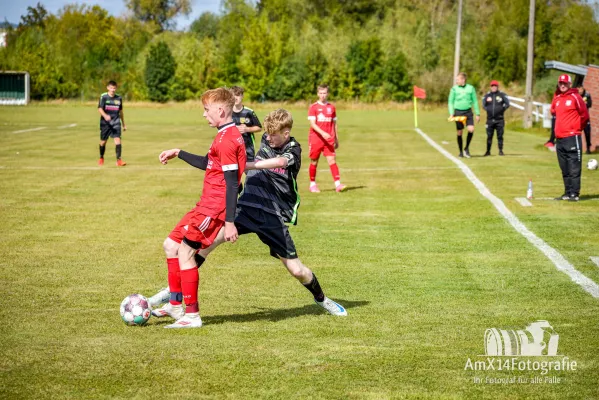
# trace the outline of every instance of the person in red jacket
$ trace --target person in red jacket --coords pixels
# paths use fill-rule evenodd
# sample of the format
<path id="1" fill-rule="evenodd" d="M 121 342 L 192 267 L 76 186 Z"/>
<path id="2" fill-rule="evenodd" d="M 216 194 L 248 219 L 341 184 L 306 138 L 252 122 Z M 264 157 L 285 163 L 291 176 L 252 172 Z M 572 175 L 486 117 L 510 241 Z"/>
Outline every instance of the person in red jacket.
<path id="1" fill-rule="evenodd" d="M 564 194 L 555 200 L 579 201 L 581 181 L 582 157 L 582 145 L 581 134 L 589 119 L 588 111 L 584 101 L 576 89 L 571 88 L 572 81 L 570 75 L 564 74 L 559 77 L 557 90 L 551 105 L 551 112 L 556 118 L 555 130 L 556 142 L 556 151 L 564 182 Z"/>

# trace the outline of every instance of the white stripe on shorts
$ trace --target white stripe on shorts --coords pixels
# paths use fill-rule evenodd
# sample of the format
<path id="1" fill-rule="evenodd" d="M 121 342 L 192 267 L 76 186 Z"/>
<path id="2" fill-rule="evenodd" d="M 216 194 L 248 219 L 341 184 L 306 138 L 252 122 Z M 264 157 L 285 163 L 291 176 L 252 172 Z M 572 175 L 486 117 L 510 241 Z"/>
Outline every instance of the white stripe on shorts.
<path id="1" fill-rule="evenodd" d="M 206 217 L 202 223 L 198 226 L 198 228 L 202 233 L 209 227 L 211 219 L 210 217 Z"/>

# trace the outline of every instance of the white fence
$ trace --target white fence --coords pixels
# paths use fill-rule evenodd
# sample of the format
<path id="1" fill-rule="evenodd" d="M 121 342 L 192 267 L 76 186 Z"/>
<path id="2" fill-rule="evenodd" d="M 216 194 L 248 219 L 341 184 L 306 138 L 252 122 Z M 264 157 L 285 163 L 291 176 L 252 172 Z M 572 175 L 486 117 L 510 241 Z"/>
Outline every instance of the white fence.
<path id="1" fill-rule="evenodd" d="M 543 123 L 543 128 L 551 128 L 551 121 L 552 117 L 550 111 L 550 104 L 542 103 L 533 101 L 533 108 L 534 106 L 533 115 L 537 123 L 541 119 Z M 509 96 L 507 97 L 510 101 L 510 106 L 511 106 L 520 110 L 525 110 L 524 104 L 526 99 Z M 521 103 L 523 104 L 518 104 L 517 102 Z"/>

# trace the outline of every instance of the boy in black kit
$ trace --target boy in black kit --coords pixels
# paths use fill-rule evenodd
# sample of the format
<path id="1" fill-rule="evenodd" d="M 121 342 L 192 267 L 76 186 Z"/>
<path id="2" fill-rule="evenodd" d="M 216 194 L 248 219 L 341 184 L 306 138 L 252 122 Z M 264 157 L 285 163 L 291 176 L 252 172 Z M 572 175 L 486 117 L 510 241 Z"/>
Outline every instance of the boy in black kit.
<path id="1" fill-rule="evenodd" d="M 254 161 L 255 153 L 255 148 L 254 133 L 261 131 L 262 127 L 260 121 L 253 110 L 243 105 L 244 89 L 238 86 L 234 86 L 230 88 L 235 98 L 235 103 L 232 116 L 234 121 L 244 140 L 248 162 Z"/>
<path id="2" fill-rule="evenodd" d="M 113 138 L 116 148 L 116 166 L 125 166 L 126 164 L 121 158 L 122 147 L 121 142 L 121 129 L 126 130 L 123 110 L 122 97 L 116 93 L 117 85 L 116 81 L 109 81 L 107 87 L 107 91 L 101 95 L 98 106 L 98 111 L 101 115 L 100 124 L 100 142 L 99 147 L 100 153 L 100 157 L 97 164 L 101 167 L 104 163 L 104 155 L 107 141 L 109 137 Z"/>

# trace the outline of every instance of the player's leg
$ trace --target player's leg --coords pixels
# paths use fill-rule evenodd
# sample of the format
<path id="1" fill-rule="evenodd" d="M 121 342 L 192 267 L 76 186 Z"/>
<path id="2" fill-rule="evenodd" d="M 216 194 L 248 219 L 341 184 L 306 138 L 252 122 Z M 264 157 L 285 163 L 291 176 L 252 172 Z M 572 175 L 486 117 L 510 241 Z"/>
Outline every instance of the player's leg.
<path id="1" fill-rule="evenodd" d="M 466 158 L 470 158 L 469 147 L 473 137 L 474 133 L 474 119 L 473 114 L 471 110 L 468 110 L 466 114 L 467 120 L 466 122 L 468 134 L 467 133 L 466 145 L 464 149 L 464 155 Z"/>
<path id="2" fill-rule="evenodd" d="M 492 145 L 493 138 L 494 132 L 494 124 L 491 122 L 487 121 L 486 128 L 487 140 L 487 144 L 486 151 L 484 155 L 485 156 L 490 156 L 490 152 Z"/>
<path id="3" fill-rule="evenodd" d="M 584 133 L 586 142 L 586 154 L 591 154 L 591 126 L 588 122 L 584 129 Z"/>
<path id="4" fill-rule="evenodd" d="M 346 186 L 341 183 L 339 169 L 336 162 L 336 157 L 333 146 L 329 146 L 327 145 L 324 150 L 323 154 L 327 160 L 334 182 L 336 191 L 341 192 L 345 190 Z"/>
<path id="5" fill-rule="evenodd" d="M 121 159 L 122 151 L 121 137 L 121 133 L 120 129 L 115 129 L 112 135 L 115 145 L 116 161 L 116 165 L 119 166 L 124 166 L 127 164 Z"/>
<path id="6" fill-rule="evenodd" d="M 564 193 L 560 196 L 555 199 L 557 200 L 567 200 L 569 197 L 571 189 L 570 188 L 570 182 L 568 166 L 567 144 L 563 142 L 567 139 L 561 139 L 556 141 L 556 149 L 557 157 L 560 169 L 561 169 L 564 186 Z"/>
<path id="7" fill-rule="evenodd" d="M 459 150 L 459 157 L 463 157 L 463 136 L 462 138 L 463 133 L 463 129 L 464 125 L 460 122 L 456 122 L 456 126 L 457 142 Z"/>
<path id="8" fill-rule="evenodd" d="M 504 121 L 500 121 L 496 123 L 497 137 L 498 143 L 499 155 L 502 156 L 504 155 L 503 151 L 503 147 L 504 143 L 503 138 L 505 123 Z"/>
<path id="9" fill-rule="evenodd" d="M 568 153 L 569 155 L 570 186 L 571 189 L 569 201 L 578 201 L 580 193 L 581 185 L 582 155 L 582 137 L 580 135 L 572 137 L 576 150 L 572 150 Z"/>
<path id="10" fill-rule="evenodd" d="M 108 139 L 110 135 L 110 132 L 109 127 L 101 125 L 100 130 L 100 138 L 99 149 L 100 157 L 98 161 L 98 165 L 102 166 L 104 163 L 104 156 L 106 148 L 106 144 Z"/>

